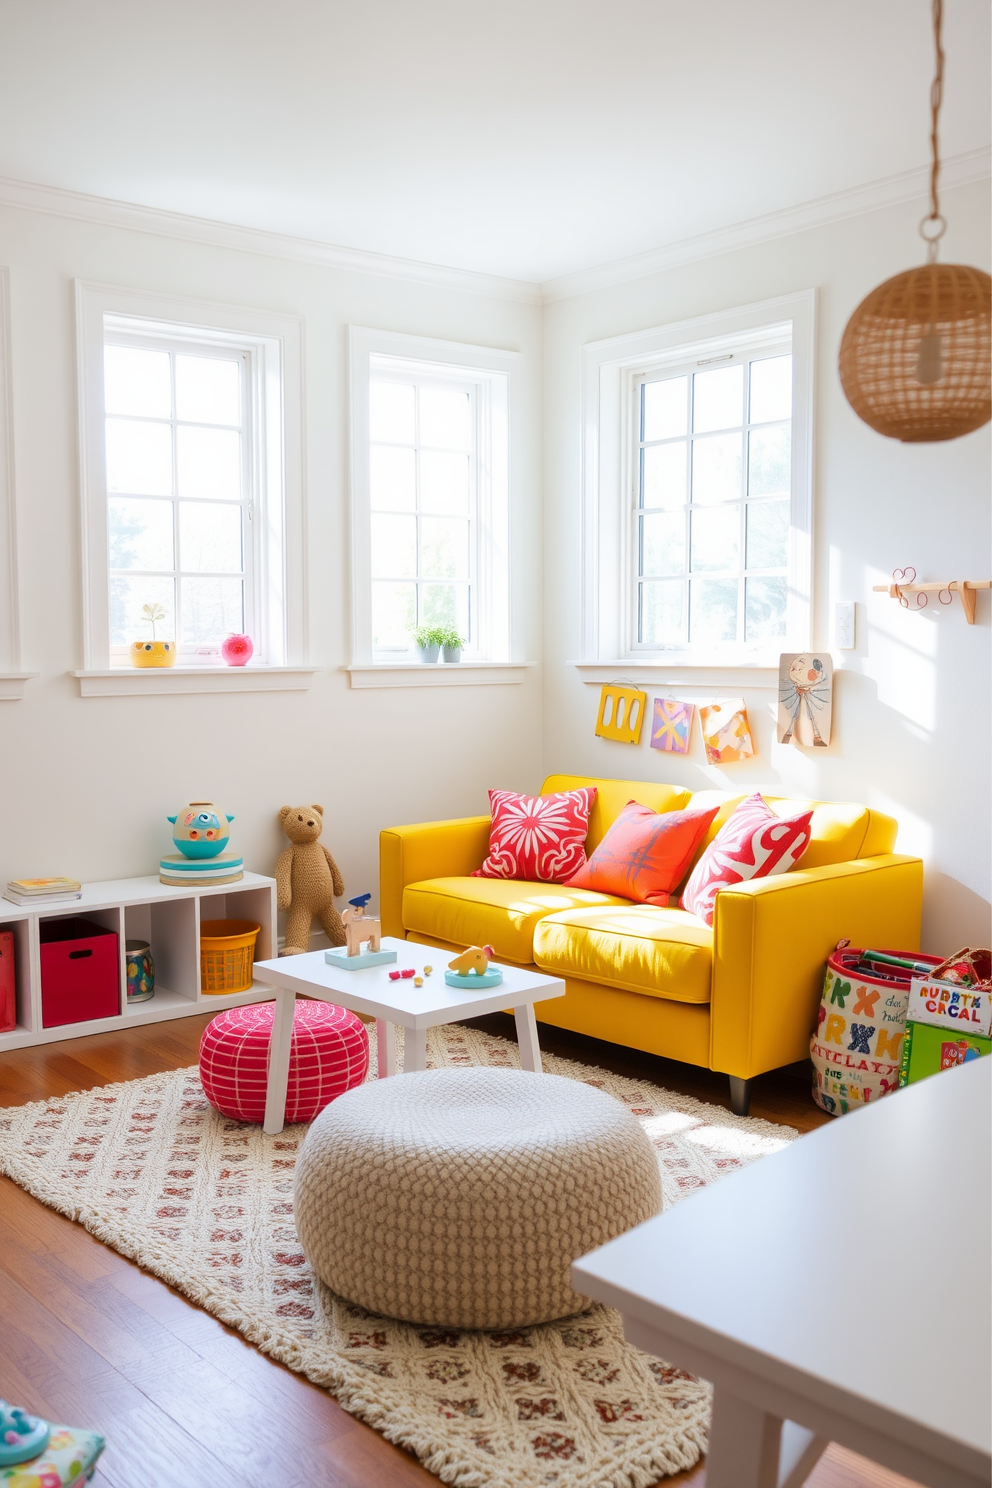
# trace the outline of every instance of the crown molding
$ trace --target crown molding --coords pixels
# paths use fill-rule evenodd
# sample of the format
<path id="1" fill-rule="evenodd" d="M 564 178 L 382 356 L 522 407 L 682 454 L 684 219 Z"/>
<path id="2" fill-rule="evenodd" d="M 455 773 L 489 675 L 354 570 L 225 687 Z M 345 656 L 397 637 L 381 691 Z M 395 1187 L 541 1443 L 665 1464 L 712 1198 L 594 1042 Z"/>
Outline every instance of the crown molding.
<path id="1" fill-rule="evenodd" d="M 0 177 L 0 206 L 14 207 L 227 249 L 373 275 L 535 305 L 541 303 L 541 289 L 536 283 L 382 254 L 91 195 L 31 182 Z"/>
<path id="2" fill-rule="evenodd" d="M 920 167 L 775 212 L 664 245 L 644 253 L 554 278 L 540 285 L 544 304 L 643 278 L 681 266 L 924 197 L 929 188 L 929 167 Z M 992 167 L 992 151 L 986 148 L 947 158 L 941 165 L 941 189 L 973 183 L 988 178 Z"/>

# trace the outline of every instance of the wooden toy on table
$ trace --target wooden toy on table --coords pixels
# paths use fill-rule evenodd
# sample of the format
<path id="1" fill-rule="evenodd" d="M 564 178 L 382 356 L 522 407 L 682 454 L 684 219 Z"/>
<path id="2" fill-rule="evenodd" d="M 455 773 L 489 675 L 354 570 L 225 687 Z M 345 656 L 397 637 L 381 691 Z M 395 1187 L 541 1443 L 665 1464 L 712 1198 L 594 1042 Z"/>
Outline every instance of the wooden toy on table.
<path id="1" fill-rule="evenodd" d="M 479 989 L 497 985 L 504 979 L 500 968 L 490 965 L 494 952 L 490 945 L 482 947 L 473 946 L 451 961 L 445 973 L 445 981 L 447 985 L 460 988 Z"/>
<path id="2" fill-rule="evenodd" d="M 325 951 L 325 962 L 338 968 L 353 970 L 396 962 L 397 951 L 381 949 L 381 922 L 379 917 L 367 916 L 365 910 L 372 896 L 370 892 L 352 898 L 341 917 L 346 939 L 346 946 L 343 951 L 339 949 Z M 367 943 L 369 950 L 362 950 Z"/>

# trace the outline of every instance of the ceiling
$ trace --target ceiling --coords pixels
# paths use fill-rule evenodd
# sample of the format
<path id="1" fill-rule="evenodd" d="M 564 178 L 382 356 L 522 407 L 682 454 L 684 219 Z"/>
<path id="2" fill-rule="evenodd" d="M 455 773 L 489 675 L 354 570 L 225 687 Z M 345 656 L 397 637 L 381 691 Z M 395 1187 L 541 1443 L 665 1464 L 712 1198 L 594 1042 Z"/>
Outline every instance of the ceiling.
<path id="1" fill-rule="evenodd" d="M 3 176 L 411 259 L 540 282 L 923 166 L 928 156 L 928 92 L 933 63 L 928 0 L 486 0 L 0 0 L 0 172 Z M 989 8 L 987 0 L 945 0 L 946 76 L 941 146 L 949 156 L 989 144 Z"/>

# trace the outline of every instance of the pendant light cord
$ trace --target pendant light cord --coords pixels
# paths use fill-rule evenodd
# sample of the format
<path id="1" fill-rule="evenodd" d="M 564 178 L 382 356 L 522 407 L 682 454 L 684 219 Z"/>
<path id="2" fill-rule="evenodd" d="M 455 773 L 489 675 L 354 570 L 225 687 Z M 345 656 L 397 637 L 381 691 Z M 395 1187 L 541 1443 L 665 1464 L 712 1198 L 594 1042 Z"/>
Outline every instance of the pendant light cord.
<path id="1" fill-rule="evenodd" d="M 942 101 L 944 65 L 945 58 L 942 43 L 942 24 L 943 0 L 932 0 L 932 12 L 935 54 L 935 72 L 930 90 L 931 128 L 930 213 L 921 221 L 920 232 L 928 246 L 928 262 L 933 262 L 937 259 L 938 243 L 946 230 L 946 222 L 939 210 L 938 186 L 940 167 L 939 144 L 939 117 Z M 932 225 L 932 231 L 927 231 L 928 225 Z"/>

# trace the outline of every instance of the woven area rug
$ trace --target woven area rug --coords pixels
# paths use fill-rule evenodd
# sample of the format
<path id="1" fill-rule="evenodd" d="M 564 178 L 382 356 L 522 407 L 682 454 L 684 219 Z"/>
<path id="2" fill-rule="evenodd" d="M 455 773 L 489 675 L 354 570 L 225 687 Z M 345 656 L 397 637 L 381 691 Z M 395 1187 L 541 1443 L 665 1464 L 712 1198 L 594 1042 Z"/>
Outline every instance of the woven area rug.
<path id="1" fill-rule="evenodd" d="M 224 1118 L 208 1106 L 195 1067 L 0 1111 L 0 1172 L 237 1330 L 264 1352 L 326 1388 L 343 1407 L 416 1456 L 445 1482 L 465 1488 L 513 1488 L 544 1484 L 559 1488 L 643 1488 L 696 1463 L 705 1449 L 711 1392 L 706 1383 L 635 1350 L 624 1341 L 618 1313 L 598 1306 L 570 1319 L 517 1332 L 479 1333 L 420 1328 L 369 1313 L 332 1295 L 315 1279 L 300 1249 L 292 1219 L 293 1168 L 306 1127 L 288 1127 L 278 1137 Z M 546 1071 L 587 1082 L 618 1098 L 639 1118 L 659 1154 L 665 1208 L 709 1182 L 787 1144 L 798 1135 L 790 1128 L 733 1116 L 717 1108 L 600 1069 L 545 1055 Z M 454 1024 L 430 1031 L 427 1056 L 430 1066 L 520 1067 L 514 1043 Z"/>

